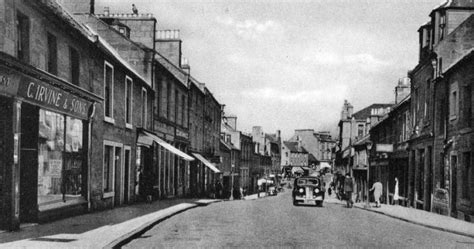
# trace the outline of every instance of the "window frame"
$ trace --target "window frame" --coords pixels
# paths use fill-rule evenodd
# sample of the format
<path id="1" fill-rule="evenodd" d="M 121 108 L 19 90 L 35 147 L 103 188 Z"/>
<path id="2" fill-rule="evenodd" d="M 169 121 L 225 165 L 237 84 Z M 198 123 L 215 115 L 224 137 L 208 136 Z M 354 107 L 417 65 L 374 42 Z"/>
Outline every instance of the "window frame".
<path id="1" fill-rule="evenodd" d="M 145 87 L 142 87 L 141 92 L 142 102 L 141 119 L 141 123 L 143 128 L 146 128 L 147 120 L 147 108 L 148 110 L 147 103 L 148 98 L 147 93 L 147 91 Z"/>
<path id="2" fill-rule="evenodd" d="M 46 71 L 50 73 L 50 74 L 57 75 L 58 73 L 58 58 L 57 47 L 58 49 L 57 42 L 57 36 L 50 32 L 47 32 L 47 65 Z"/>
<path id="3" fill-rule="evenodd" d="M 125 120 L 126 128 L 131 129 L 133 128 L 133 79 L 127 75 L 125 77 Z M 130 96 L 129 102 L 127 105 L 127 100 L 129 94 Z M 130 83 L 130 88 L 129 90 L 128 84 Z M 127 116 L 127 109 L 129 109 L 128 114 Z"/>
<path id="4" fill-rule="evenodd" d="M 71 83 L 74 85 L 79 86 L 80 82 L 80 55 L 78 51 L 75 47 L 69 46 L 68 45 L 69 55 L 70 71 Z"/>
<path id="5" fill-rule="evenodd" d="M 458 82 L 456 81 L 449 85 L 449 120 L 451 121 L 456 120 L 459 114 L 459 91 Z"/>
<path id="6" fill-rule="evenodd" d="M 106 110 L 105 109 L 106 107 L 104 102 L 104 121 L 114 124 L 115 122 L 113 113 L 114 107 L 113 109 L 114 103 L 114 66 L 110 63 L 106 61 L 104 61 L 104 101 L 107 101 L 105 100 L 106 94 L 106 89 L 107 83 L 106 79 L 107 71 L 107 67 L 111 67 L 111 89 L 109 89 L 110 93 L 109 92 L 110 100 L 109 110 L 110 115 L 108 117 L 106 114 Z"/>

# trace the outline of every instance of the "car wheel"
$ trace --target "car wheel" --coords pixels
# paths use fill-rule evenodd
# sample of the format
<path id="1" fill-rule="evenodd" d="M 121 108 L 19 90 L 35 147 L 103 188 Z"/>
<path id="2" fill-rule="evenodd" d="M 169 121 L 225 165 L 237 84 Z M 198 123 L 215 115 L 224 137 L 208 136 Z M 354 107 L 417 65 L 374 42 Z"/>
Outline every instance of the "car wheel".
<path id="1" fill-rule="evenodd" d="M 295 206 L 299 205 L 298 204 L 296 200 L 293 200 L 293 205 Z"/>
<path id="2" fill-rule="evenodd" d="M 321 202 L 316 203 L 318 207 L 323 207 L 323 201 L 319 201 Z"/>

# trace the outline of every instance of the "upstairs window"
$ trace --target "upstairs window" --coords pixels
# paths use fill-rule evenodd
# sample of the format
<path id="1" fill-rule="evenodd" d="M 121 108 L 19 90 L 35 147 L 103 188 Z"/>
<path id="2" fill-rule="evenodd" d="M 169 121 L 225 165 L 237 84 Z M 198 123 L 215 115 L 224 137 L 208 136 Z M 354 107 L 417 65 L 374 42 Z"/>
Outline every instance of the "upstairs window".
<path id="1" fill-rule="evenodd" d="M 29 42 L 30 36 L 29 32 L 30 28 L 30 22 L 28 17 L 19 12 L 17 12 L 16 26 L 17 34 L 17 55 L 18 59 L 24 62 L 28 63 L 29 61 Z"/>
<path id="2" fill-rule="evenodd" d="M 132 100 L 133 93 L 132 95 L 133 87 L 133 82 L 131 78 L 127 76 L 126 75 L 125 86 L 125 115 L 126 127 L 128 128 L 132 128 L 132 118 L 133 108 L 132 104 L 133 98 Z"/>
<path id="3" fill-rule="evenodd" d="M 453 120 L 457 118 L 459 107 L 459 100 L 458 87 L 458 83 L 456 82 L 450 85 L 450 89 L 449 110 L 449 116 L 450 120 Z"/>
<path id="4" fill-rule="evenodd" d="M 142 127 L 146 127 L 147 119 L 147 90 L 144 88 L 142 88 L 142 111 L 141 113 Z"/>
<path id="5" fill-rule="evenodd" d="M 440 14 L 439 25 L 439 40 L 441 40 L 445 37 L 446 33 L 445 35 L 446 21 L 446 15 L 443 13 L 444 14 Z"/>
<path id="6" fill-rule="evenodd" d="M 463 122 L 464 120 L 463 126 L 466 127 L 471 127 L 472 111 L 472 89 L 470 84 L 463 86 L 463 100 L 462 102 L 464 106 L 463 109 Z"/>
<path id="7" fill-rule="evenodd" d="M 364 125 L 360 124 L 358 126 L 358 139 L 362 138 L 364 134 Z"/>
<path id="8" fill-rule="evenodd" d="M 114 88 L 114 78 L 113 80 L 114 69 L 112 65 L 106 62 L 105 61 L 104 68 L 104 110 L 105 120 L 109 122 L 114 122 L 113 117 L 113 108 L 114 100 L 113 96 Z"/>
<path id="9" fill-rule="evenodd" d="M 79 85 L 80 64 L 80 60 L 78 51 L 75 48 L 69 47 L 70 61 L 70 70 L 71 82 L 75 85 Z"/>
<path id="10" fill-rule="evenodd" d="M 47 33 L 47 50 L 48 48 L 47 55 L 47 60 L 48 58 L 47 65 L 47 71 L 53 75 L 57 75 L 57 40 L 55 36 L 50 33 Z"/>

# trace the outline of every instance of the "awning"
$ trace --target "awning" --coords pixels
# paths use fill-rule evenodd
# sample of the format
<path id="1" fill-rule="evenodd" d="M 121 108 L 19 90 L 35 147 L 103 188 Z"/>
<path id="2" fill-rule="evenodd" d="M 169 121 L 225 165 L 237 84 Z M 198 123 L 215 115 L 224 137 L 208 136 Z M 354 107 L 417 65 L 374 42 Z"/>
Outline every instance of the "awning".
<path id="1" fill-rule="evenodd" d="M 331 165 L 327 162 L 321 162 L 320 165 L 320 169 L 327 168 L 331 168 Z"/>
<path id="2" fill-rule="evenodd" d="M 150 146 L 155 142 L 169 151 L 174 154 L 179 156 L 185 160 L 189 161 L 193 161 L 195 159 L 194 158 L 183 152 L 171 145 L 161 139 L 157 136 L 153 134 L 146 131 L 140 131 L 138 138 L 137 143 L 142 144 L 148 146 Z"/>
<path id="3" fill-rule="evenodd" d="M 220 173 L 220 171 L 210 162 L 204 158 L 204 157 L 197 153 L 192 153 L 193 155 L 203 163 L 214 172 L 216 173 Z"/>

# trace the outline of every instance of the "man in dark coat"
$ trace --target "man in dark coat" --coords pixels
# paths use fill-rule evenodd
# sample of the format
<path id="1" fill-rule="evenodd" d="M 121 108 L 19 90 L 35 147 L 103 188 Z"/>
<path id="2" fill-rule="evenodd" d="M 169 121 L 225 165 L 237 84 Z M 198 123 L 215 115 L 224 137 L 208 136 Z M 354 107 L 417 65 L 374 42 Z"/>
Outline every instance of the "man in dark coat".
<path id="1" fill-rule="evenodd" d="M 352 178 L 349 173 L 346 173 L 346 176 L 344 182 L 344 191 L 348 208 L 352 208 L 353 206 L 352 194 L 353 192 L 354 187 L 354 183 Z"/>

